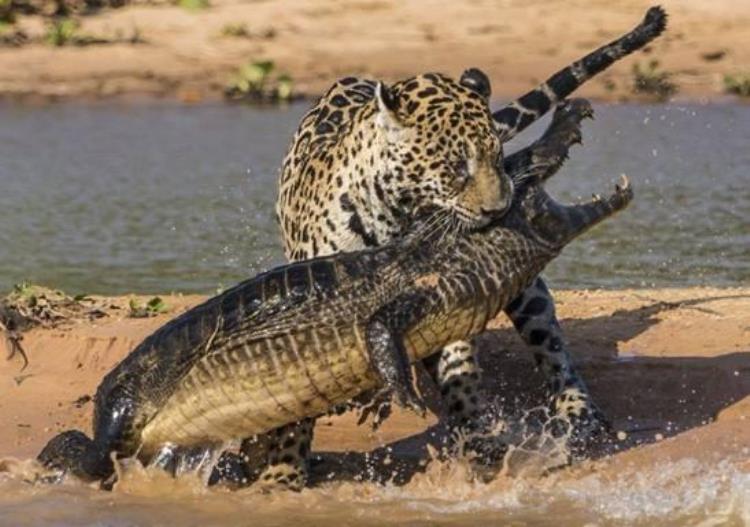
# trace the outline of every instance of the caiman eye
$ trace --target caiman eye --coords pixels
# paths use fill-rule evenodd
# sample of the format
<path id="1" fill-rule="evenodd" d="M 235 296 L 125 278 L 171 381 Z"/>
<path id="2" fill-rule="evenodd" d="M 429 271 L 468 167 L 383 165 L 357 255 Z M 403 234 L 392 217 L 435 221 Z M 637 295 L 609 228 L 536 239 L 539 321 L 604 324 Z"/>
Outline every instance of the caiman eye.
<path id="1" fill-rule="evenodd" d="M 469 181 L 470 177 L 467 160 L 460 160 L 452 163 L 452 168 L 454 180 L 454 186 L 457 191 L 459 191 L 463 189 Z"/>

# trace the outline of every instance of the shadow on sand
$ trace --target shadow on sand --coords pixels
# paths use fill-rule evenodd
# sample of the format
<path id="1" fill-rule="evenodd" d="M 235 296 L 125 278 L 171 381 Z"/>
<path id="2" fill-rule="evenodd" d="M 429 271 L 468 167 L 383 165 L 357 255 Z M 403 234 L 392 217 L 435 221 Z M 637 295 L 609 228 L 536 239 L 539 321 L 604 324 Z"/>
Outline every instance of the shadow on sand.
<path id="1" fill-rule="evenodd" d="M 659 437 L 669 437 L 712 421 L 721 410 L 750 394 L 750 375 L 741 373 L 750 373 L 750 350 L 711 357 L 626 357 L 618 355 L 618 343 L 632 339 L 659 323 L 658 315 L 666 311 L 689 308 L 714 313 L 701 305 L 714 301 L 748 297 L 746 295 L 697 298 L 679 302 L 658 302 L 635 309 L 617 311 L 606 316 L 562 320 L 562 324 L 580 369 L 596 401 L 612 423 L 614 432 L 627 432 L 627 439 L 616 442 L 616 448 L 604 448 L 591 455 L 597 457 L 655 441 Z M 403 484 L 425 468 L 429 445 L 437 445 L 444 432 L 439 425 L 412 436 L 366 453 L 354 452 L 341 453 L 317 452 L 311 471 L 312 484 L 333 480 L 365 479 Z M 517 415 L 519 410 L 544 404 L 543 376 L 534 368 L 534 361 L 512 329 L 489 331 L 478 339 L 485 388 L 505 415 Z"/>

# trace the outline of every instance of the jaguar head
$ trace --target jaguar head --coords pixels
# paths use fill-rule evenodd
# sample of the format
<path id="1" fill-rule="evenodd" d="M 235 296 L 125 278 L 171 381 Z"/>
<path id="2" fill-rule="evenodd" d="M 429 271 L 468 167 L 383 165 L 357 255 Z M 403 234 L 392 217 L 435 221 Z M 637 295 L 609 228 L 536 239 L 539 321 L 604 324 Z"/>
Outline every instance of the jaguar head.
<path id="1" fill-rule="evenodd" d="M 385 163 L 379 181 L 391 209 L 411 218 L 427 212 L 441 215 L 444 220 L 456 227 L 468 230 L 482 227 L 505 213 L 509 208 L 513 193 L 512 181 L 504 172 L 502 143 L 495 129 L 488 102 L 491 94 L 489 79 L 480 71 L 472 68 L 466 71 L 458 82 L 439 74 L 426 74 L 403 81 L 389 87 L 379 82 L 375 95 L 377 107 L 376 125 L 382 130 L 379 136 L 385 138 Z"/>

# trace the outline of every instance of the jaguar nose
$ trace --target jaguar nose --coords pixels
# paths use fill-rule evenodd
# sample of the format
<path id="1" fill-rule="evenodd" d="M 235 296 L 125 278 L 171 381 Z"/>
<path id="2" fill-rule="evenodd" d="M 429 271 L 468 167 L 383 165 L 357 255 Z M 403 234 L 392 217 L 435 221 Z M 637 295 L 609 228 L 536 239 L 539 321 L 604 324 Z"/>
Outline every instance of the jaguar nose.
<path id="1" fill-rule="evenodd" d="M 483 207 L 480 209 L 483 216 L 492 220 L 497 219 L 503 216 L 507 211 L 509 207 L 508 205 L 504 205 L 496 208 L 485 208 Z"/>

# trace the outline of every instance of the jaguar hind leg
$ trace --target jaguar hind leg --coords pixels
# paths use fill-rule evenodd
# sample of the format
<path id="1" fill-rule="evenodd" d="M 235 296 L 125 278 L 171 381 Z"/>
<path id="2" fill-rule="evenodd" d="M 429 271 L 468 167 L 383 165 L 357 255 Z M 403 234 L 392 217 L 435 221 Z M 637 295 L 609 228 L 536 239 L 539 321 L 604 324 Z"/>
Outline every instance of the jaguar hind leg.
<path id="1" fill-rule="evenodd" d="M 265 490 L 276 489 L 299 491 L 306 487 L 308 472 L 308 457 L 313 436 L 315 419 L 310 418 L 288 424 L 266 433 L 244 439 L 238 453 L 223 452 L 209 478 L 209 485 L 221 484 L 236 488 L 257 484 Z"/>
<path id="2" fill-rule="evenodd" d="M 480 382 L 481 372 L 476 360 L 474 347 L 472 343 L 465 341 L 457 341 L 444 347 L 439 354 L 439 359 L 437 365 L 436 379 L 439 386 L 443 402 L 445 406 L 446 420 L 450 430 L 470 430 L 475 427 L 480 411 Z"/>
<path id="3" fill-rule="evenodd" d="M 314 419 L 309 418 L 283 426 L 270 433 L 263 441 L 267 441 L 267 447 L 262 445 L 261 450 L 267 448 L 268 453 L 265 466 L 259 467 L 257 450 L 258 444 L 250 440 L 243 441 L 240 451 L 244 458 L 249 461 L 251 474 L 258 473 L 258 482 L 265 488 L 282 488 L 298 491 L 302 490 L 307 483 L 308 468 L 307 464 L 314 431 Z"/>

